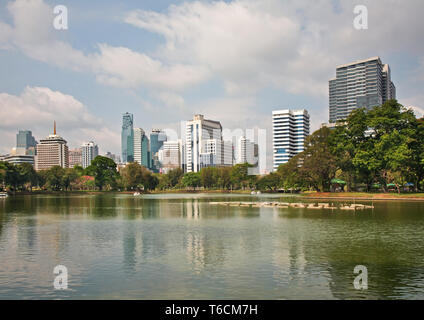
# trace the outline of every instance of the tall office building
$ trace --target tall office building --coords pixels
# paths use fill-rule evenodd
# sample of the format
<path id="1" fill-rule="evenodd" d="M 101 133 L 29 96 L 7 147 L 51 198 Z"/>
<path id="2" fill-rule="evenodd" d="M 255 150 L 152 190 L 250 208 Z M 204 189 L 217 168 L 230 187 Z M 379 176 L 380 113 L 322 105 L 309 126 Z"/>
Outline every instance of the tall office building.
<path id="1" fill-rule="evenodd" d="M 56 123 L 54 123 L 54 133 L 46 138 L 40 140 L 40 143 L 36 146 L 35 169 L 38 170 L 44 170 L 49 169 L 54 166 L 60 166 L 64 168 L 69 168 L 69 158 L 67 142 L 63 138 L 56 134 Z"/>
<path id="2" fill-rule="evenodd" d="M 17 135 L 17 142 L 16 147 L 19 148 L 23 148 L 27 149 L 31 147 L 36 147 L 37 142 L 36 141 L 34 137 L 32 136 L 32 132 L 28 130 L 19 130 L 18 134 Z"/>
<path id="3" fill-rule="evenodd" d="M 151 165 L 150 164 L 150 149 L 149 140 L 146 135 L 144 130 L 140 128 L 136 128 L 133 133 L 134 139 L 134 148 L 133 146 L 134 154 L 134 161 L 138 163 L 146 168 L 150 169 Z"/>
<path id="4" fill-rule="evenodd" d="M 242 164 L 247 163 L 253 165 L 257 165 L 258 163 L 258 145 L 255 143 L 249 140 L 244 136 L 241 136 L 238 141 L 237 150 L 237 157 L 236 161 L 238 164 Z"/>
<path id="5" fill-rule="evenodd" d="M 69 152 L 69 168 L 73 168 L 76 166 L 82 166 L 82 152 L 81 148 L 77 148 L 75 149 L 70 149 Z"/>
<path id="6" fill-rule="evenodd" d="M 273 121 L 273 170 L 276 171 L 279 165 L 283 164 L 289 161 L 290 159 L 304 150 L 304 145 L 306 137 L 309 135 L 310 127 L 310 117 L 307 110 L 283 110 L 273 111 L 272 115 Z"/>
<path id="7" fill-rule="evenodd" d="M 379 57 L 374 57 L 367 59 L 358 61 L 338 66 L 336 70 L 336 78 L 329 80 L 329 119 L 330 123 L 346 119 L 353 110 L 364 107 L 368 109 L 382 104 L 388 100 L 392 99 L 396 99 L 396 90 L 395 86 L 391 80 L 391 73 L 389 65 L 382 63 Z"/>
<path id="8" fill-rule="evenodd" d="M 123 115 L 123 119 L 121 137 L 121 145 L 122 161 L 123 163 L 132 162 L 134 161 L 134 151 L 133 146 L 134 148 L 133 126 L 133 115 L 127 112 Z"/>
<path id="9" fill-rule="evenodd" d="M 206 120 L 203 115 L 195 115 L 193 120 L 188 121 L 186 124 L 185 159 L 185 168 L 186 172 L 199 172 L 203 167 L 212 166 L 226 166 L 233 164 L 233 150 L 231 142 L 224 142 L 222 139 L 222 127 L 219 121 Z"/>
<path id="10" fill-rule="evenodd" d="M 90 142 L 85 143 L 81 146 L 82 156 L 82 166 L 83 168 L 87 168 L 95 158 L 99 155 L 98 148 L 98 147 L 94 142 L 90 141 Z"/>
<path id="11" fill-rule="evenodd" d="M 151 163 L 151 167 L 154 172 L 159 172 L 160 166 L 160 162 L 158 158 L 158 152 L 162 147 L 165 141 L 167 141 L 167 137 L 165 132 L 164 132 L 159 129 L 153 129 L 150 135 L 150 141 Z"/>
<path id="12" fill-rule="evenodd" d="M 37 142 L 33 136 L 32 137 L 32 132 L 28 130 L 19 130 L 18 134 L 16 136 L 16 154 L 23 155 L 34 155 L 35 153 L 35 148 L 37 144 Z"/>

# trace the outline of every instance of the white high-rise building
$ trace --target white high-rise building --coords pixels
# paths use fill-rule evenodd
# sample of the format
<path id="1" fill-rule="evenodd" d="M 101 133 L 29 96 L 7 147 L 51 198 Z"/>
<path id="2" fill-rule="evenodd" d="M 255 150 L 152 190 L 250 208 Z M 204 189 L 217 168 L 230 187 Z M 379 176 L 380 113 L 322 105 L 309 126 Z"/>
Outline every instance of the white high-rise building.
<path id="1" fill-rule="evenodd" d="M 193 120 L 188 121 L 186 124 L 186 137 L 185 150 L 186 172 L 199 172 L 202 167 L 210 165 L 211 160 L 213 157 L 213 153 L 209 152 L 214 148 L 216 153 L 218 149 L 221 151 L 222 143 L 222 127 L 219 121 L 206 120 L 203 115 L 195 115 Z M 222 154 L 219 160 L 222 162 Z M 216 140 L 216 142 L 212 142 L 212 140 Z"/>
<path id="2" fill-rule="evenodd" d="M 310 127 L 310 117 L 307 110 L 296 110 L 294 111 L 286 109 L 288 110 L 281 110 L 273 111 L 272 115 L 273 121 L 273 170 L 276 171 L 279 165 L 286 163 L 293 157 L 303 151 L 306 137 L 309 135 Z"/>
<path id="3" fill-rule="evenodd" d="M 237 161 L 235 161 L 239 164 L 247 163 L 253 165 L 257 165 L 258 163 L 258 145 L 253 142 L 252 142 L 245 137 L 246 136 L 241 136 L 238 141 L 237 150 Z"/>
<path id="4" fill-rule="evenodd" d="M 91 163 L 98 155 L 99 154 L 98 150 L 98 146 L 93 142 L 92 141 L 85 143 L 81 146 L 82 166 L 83 168 L 87 168 Z"/>

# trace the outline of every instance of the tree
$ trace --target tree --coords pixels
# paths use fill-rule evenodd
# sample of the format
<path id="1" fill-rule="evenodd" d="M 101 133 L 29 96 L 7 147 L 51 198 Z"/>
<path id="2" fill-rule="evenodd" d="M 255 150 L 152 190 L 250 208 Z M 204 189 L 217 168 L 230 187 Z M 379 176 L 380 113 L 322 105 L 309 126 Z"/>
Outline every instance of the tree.
<path id="1" fill-rule="evenodd" d="M 184 174 L 183 170 L 181 168 L 177 168 L 177 169 L 170 170 L 167 175 L 168 177 L 169 186 L 172 188 L 176 187 L 180 182 Z"/>
<path id="2" fill-rule="evenodd" d="M 20 180 L 21 183 L 29 185 L 28 186 L 30 191 L 32 191 L 33 186 L 34 186 L 38 183 L 38 179 L 37 174 L 33 166 L 29 163 L 23 163 L 18 165 L 18 170 L 21 177 Z"/>
<path id="3" fill-rule="evenodd" d="M 141 165 L 142 177 L 142 184 L 145 190 L 154 190 L 157 186 L 159 182 L 156 176 L 152 174 L 149 170 L 142 166 Z"/>
<path id="4" fill-rule="evenodd" d="M 141 165 L 136 162 L 132 162 L 127 164 L 124 168 L 120 170 L 120 174 L 122 178 L 122 182 L 123 186 L 126 190 L 133 190 L 138 188 L 138 185 L 142 184 L 143 180 L 143 175 L 141 169 Z"/>
<path id="5" fill-rule="evenodd" d="M 71 186 L 79 177 L 78 172 L 73 168 L 66 168 L 64 174 L 62 178 L 62 184 L 66 191 L 67 190 L 71 187 Z"/>
<path id="6" fill-rule="evenodd" d="M 313 187 L 316 191 L 330 191 L 331 181 L 335 176 L 337 169 L 337 159 L 331 151 L 329 140 L 331 133 L 330 128 L 324 127 L 315 132 L 306 139 L 305 147 L 305 151 L 290 160 L 291 161 L 301 164 L 299 171 L 301 177 Z"/>
<path id="7" fill-rule="evenodd" d="M 88 175 L 94 176 L 95 180 L 95 184 L 98 189 L 102 191 L 105 186 L 111 189 L 115 189 L 117 184 L 116 183 L 116 179 L 118 175 L 116 167 L 116 163 L 110 158 L 101 156 L 98 156 L 92 161 L 90 166 L 86 168 L 86 172 L 90 174 Z"/>
<path id="8" fill-rule="evenodd" d="M 236 188 L 245 189 L 249 184 L 249 179 L 248 172 L 249 164 L 245 163 L 243 164 L 237 164 L 234 166 L 232 168 L 230 176 L 232 185 L 236 187 Z"/>
<path id="9" fill-rule="evenodd" d="M 61 190 L 63 186 L 63 177 L 65 173 L 65 169 L 60 166 L 53 166 L 53 167 L 48 170 L 47 169 L 46 181 L 47 187 L 52 190 L 57 191 Z"/>
<path id="10" fill-rule="evenodd" d="M 4 163 L 5 162 L 0 162 L 0 187 L 2 191 L 5 187 L 5 183 L 6 169 Z"/>
<path id="11" fill-rule="evenodd" d="M 200 173 L 190 172 L 184 175 L 182 179 L 182 184 L 187 188 L 193 188 L 195 189 L 201 186 L 202 182 Z"/>
<path id="12" fill-rule="evenodd" d="M 211 167 L 207 167 L 205 168 L 204 168 L 200 171 L 201 179 L 203 187 L 208 188 L 216 187 L 218 178 L 217 169 L 218 168 Z"/>
<path id="13" fill-rule="evenodd" d="M 277 174 L 279 175 L 279 187 L 281 187 L 285 190 L 296 190 L 302 187 L 304 183 L 300 178 L 299 167 L 299 157 L 295 157 L 286 163 L 279 166 L 277 170 Z"/>
<path id="14" fill-rule="evenodd" d="M 273 173 L 271 173 L 260 178 L 257 183 L 258 188 L 262 190 L 268 190 L 277 191 L 278 188 L 280 184 L 280 175 L 277 173 L 271 172 Z"/>

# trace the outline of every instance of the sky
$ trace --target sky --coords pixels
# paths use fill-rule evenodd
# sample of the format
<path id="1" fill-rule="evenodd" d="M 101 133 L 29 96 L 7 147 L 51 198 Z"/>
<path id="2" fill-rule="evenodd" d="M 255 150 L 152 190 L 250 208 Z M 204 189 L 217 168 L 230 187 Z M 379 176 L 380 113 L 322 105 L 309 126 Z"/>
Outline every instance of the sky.
<path id="1" fill-rule="evenodd" d="M 9 153 L 16 143 L 16 134 L 19 129 L 32 130 L 37 141 L 52 133 L 55 119 L 59 134 L 67 140 L 70 148 L 78 147 L 84 142 L 93 140 L 98 143 L 101 153 L 111 152 L 120 155 L 120 136 L 123 112 L 133 112 L 135 125 L 149 131 L 154 128 L 179 130 L 181 121 L 192 119 L 193 115 L 199 113 L 210 119 L 221 121 L 223 127 L 230 130 L 259 128 L 268 130 L 267 153 L 271 154 L 271 110 L 307 108 L 311 116 L 312 131 L 318 129 L 321 123 L 328 122 L 328 80 L 335 77 L 336 66 L 361 59 L 378 56 L 391 67 L 393 81 L 397 88 L 397 97 L 400 103 L 415 110 L 418 117 L 424 114 L 424 2 L 420 0 L 361 0 L 368 10 L 368 30 L 354 29 L 354 8 L 359 2 L 348 0 L 287 0 L 183 1 L 150 0 L 136 1 L 24 0 L 0 1 L 0 154 Z M 55 15 L 52 9 L 58 5 L 66 6 L 68 13 L 68 30 L 56 30 L 53 25 Z"/>

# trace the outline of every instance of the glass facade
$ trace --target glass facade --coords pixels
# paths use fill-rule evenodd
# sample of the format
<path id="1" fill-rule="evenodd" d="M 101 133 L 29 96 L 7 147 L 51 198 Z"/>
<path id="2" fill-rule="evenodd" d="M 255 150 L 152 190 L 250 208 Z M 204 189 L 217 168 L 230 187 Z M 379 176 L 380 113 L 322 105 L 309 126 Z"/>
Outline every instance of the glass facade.
<path id="1" fill-rule="evenodd" d="M 133 115 L 127 112 L 123 115 L 123 119 L 121 137 L 121 143 L 122 161 L 125 163 L 134 161 L 134 144 L 133 121 Z"/>
<path id="2" fill-rule="evenodd" d="M 28 130 L 20 130 L 17 135 L 17 140 L 16 147 L 19 148 L 23 148 L 27 149 L 33 147 L 35 148 L 37 143 L 34 137 L 32 136 L 32 132 Z"/>

